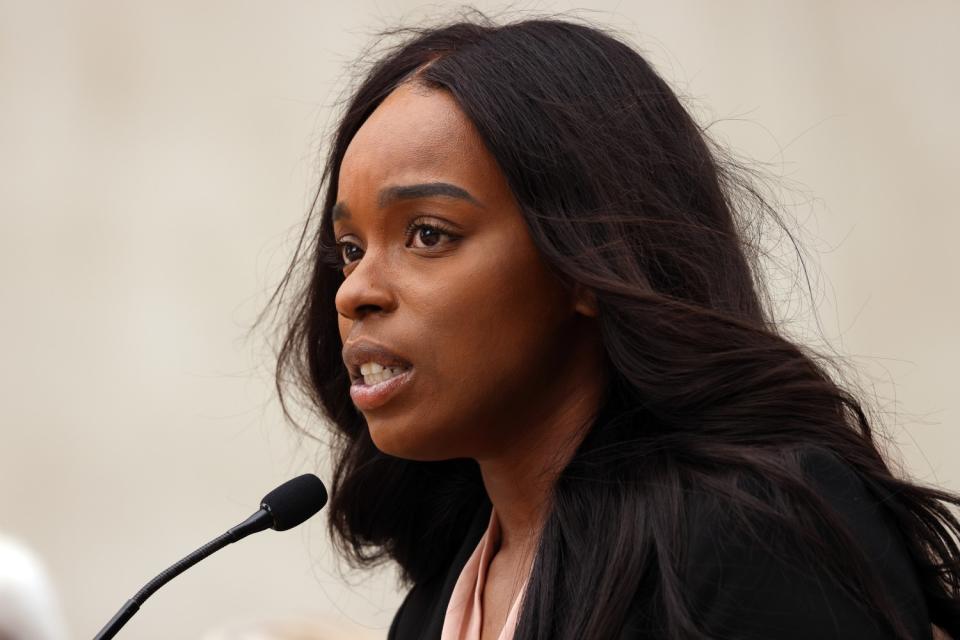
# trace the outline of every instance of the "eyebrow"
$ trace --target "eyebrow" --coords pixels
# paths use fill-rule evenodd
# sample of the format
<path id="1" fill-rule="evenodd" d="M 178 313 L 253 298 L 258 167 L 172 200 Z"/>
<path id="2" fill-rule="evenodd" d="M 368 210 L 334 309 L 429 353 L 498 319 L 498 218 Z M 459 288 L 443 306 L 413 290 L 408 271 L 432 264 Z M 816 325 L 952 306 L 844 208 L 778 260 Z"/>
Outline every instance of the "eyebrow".
<path id="1" fill-rule="evenodd" d="M 417 184 L 393 186 L 382 189 L 379 194 L 378 203 L 381 208 L 397 201 L 434 197 L 447 197 L 464 200 L 481 208 L 485 206 L 466 190 L 458 186 L 444 182 L 430 182 Z M 342 219 L 349 219 L 351 215 L 346 203 L 341 201 L 335 204 L 332 209 L 332 222 Z"/>

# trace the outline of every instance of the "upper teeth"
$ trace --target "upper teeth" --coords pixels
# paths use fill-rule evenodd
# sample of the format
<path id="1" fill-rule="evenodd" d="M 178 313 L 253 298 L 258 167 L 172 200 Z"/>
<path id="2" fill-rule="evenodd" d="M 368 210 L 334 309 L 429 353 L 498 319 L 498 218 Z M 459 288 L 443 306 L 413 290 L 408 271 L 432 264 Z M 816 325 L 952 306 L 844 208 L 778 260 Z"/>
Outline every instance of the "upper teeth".
<path id="1" fill-rule="evenodd" d="M 382 372 L 386 369 L 402 370 L 406 367 L 399 366 L 393 367 L 385 367 L 379 363 L 375 362 L 369 362 L 360 365 L 360 371 L 362 375 L 368 375 Z"/>

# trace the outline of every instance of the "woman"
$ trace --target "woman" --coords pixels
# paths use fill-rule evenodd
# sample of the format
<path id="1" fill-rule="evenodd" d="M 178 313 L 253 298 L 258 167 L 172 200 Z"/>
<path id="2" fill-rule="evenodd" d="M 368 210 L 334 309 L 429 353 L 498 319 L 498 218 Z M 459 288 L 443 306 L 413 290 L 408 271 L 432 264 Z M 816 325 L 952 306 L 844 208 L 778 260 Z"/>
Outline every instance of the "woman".
<path id="1" fill-rule="evenodd" d="M 711 638 L 931 638 L 931 623 L 960 635 L 960 553 L 953 539 L 960 525 L 946 506 L 960 497 L 894 477 L 874 443 L 869 422 L 857 399 L 834 382 L 815 358 L 780 334 L 762 295 L 757 248 L 742 229 L 750 185 L 718 162 L 706 138 L 666 84 L 634 50 L 601 30 L 562 20 L 530 20 L 499 26 L 482 18 L 414 31 L 373 66 L 345 107 L 323 175 L 321 219 L 304 227 L 311 248 L 298 256 L 274 297 L 280 299 L 301 267 L 306 273 L 279 353 L 278 384 L 292 377 L 339 437 L 328 522 L 343 552 L 360 566 L 395 560 L 411 589 L 392 623 L 389 638 L 502 639 Z"/>

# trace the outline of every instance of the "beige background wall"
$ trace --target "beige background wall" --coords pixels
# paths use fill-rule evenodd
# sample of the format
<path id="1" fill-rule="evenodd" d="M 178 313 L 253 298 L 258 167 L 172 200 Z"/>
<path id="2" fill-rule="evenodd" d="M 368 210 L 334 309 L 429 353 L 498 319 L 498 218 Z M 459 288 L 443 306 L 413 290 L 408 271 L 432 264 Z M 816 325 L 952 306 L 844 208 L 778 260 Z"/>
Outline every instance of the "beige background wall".
<path id="1" fill-rule="evenodd" d="M 329 108 L 344 85 L 347 66 L 377 27 L 432 13 L 437 8 L 412 2 L 141 2 L 0 0 L 0 444 L 0 530 L 26 541 L 42 555 L 58 588 L 72 636 L 89 638 L 135 590 L 166 565 L 253 512 L 263 492 L 311 466 L 317 448 L 297 441 L 282 420 L 270 382 L 271 357 L 262 335 L 243 335 L 289 257 L 290 241 L 306 209 Z M 599 2 L 578 14 L 627 31 L 682 93 L 736 150 L 768 165 L 792 190 L 783 197 L 807 233 L 823 335 L 861 369 L 913 476 L 960 491 L 960 411 L 956 407 L 960 314 L 957 258 L 960 134 L 956 116 L 960 95 L 960 4 L 953 2 Z M 400 598 L 389 573 L 340 577 L 318 518 L 296 531 L 261 534 L 214 556 L 155 595 L 127 627 L 127 638 L 241 637 L 207 632 L 234 621 L 321 616 L 344 629 L 331 637 L 382 638 Z M 560 12 L 577 4 L 540 2 L 515 7 Z M 799 331 L 812 325 L 807 307 L 791 307 Z"/>

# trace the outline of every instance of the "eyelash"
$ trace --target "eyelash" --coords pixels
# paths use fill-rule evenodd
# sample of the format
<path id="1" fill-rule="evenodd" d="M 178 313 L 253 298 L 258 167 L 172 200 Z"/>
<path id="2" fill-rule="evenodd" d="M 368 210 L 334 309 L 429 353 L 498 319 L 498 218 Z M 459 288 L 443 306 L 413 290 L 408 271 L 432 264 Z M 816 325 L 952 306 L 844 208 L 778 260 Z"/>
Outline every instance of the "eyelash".
<path id="1" fill-rule="evenodd" d="M 427 223 L 414 220 L 407 225 L 404 233 L 405 245 L 410 242 L 414 234 L 425 228 L 436 232 L 452 241 L 458 237 L 453 234 L 453 230 L 443 224 L 437 223 Z M 342 269 L 357 261 L 356 259 L 349 263 L 343 261 L 343 251 L 346 246 L 357 246 L 353 243 L 348 241 L 337 241 L 324 256 L 324 263 L 332 267 Z"/>

